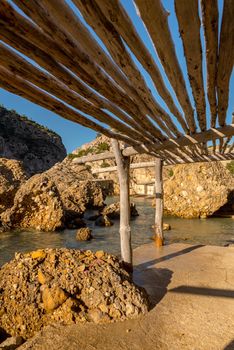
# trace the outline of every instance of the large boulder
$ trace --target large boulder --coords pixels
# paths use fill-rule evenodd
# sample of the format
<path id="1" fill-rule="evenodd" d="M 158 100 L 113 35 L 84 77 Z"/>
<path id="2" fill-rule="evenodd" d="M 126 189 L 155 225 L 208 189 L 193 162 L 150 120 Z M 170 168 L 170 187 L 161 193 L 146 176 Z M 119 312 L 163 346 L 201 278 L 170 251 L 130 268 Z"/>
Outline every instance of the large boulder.
<path id="1" fill-rule="evenodd" d="M 35 175 L 26 181 L 20 188 L 15 196 L 13 206 L 1 215 L 2 224 L 14 228 L 29 228 L 44 231 L 54 231 L 65 227 L 72 228 L 77 228 L 82 226 L 79 217 L 81 218 L 87 208 L 103 208 L 105 197 L 101 188 L 93 179 L 86 167 L 74 165 L 70 162 L 66 162 L 57 164 L 49 170 L 41 174 Z"/>
<path id="2" fill-rule="evenodd" d="M 220 163 L 214 162 L 212 163 L 201 163 L 182 165 L 178 165 L 174 167 L 172 176 L 167 179 L 164 184 L 164 203 L 165 213 L 169 215 L 173 215 L 185 218 L 204 218 L 211 215 L 228 202 L 230 195 L 234 190 L 234 180 L 229 171 Z"/>
<path id="3" fill-rule="evenodd" d="M 43 231 L 53 231 L 62 227 L 63 227 L 64 211 L 62 202 L 56 186 L 52 179 L 51 179 L 44 174 L 39 174 L 32 177 L 22 185 L 15 195 L 14 204 L 11 208 L 2 213 L 1 218 L 2 222 L 12 228 L 23 228 L 27 229 L 32 228 Z"/>
<path id="4" fill-rule="evenodd" d="M 3 158 L 0 158 L 0 215 L 4 211 L 9 208 L 13 205 L 14 198 L 17 191 L 21 184 L 27 180 L 27 176 L 24 170 L 23 166 L 21 162 L 15 160 L 11 160 Z"/>
<path id="5" fill-rule="evenodd" d="M 134 285 L 130 276 L 123 268 L 116 257 L 100 251 L 94 253 L 90 251 L 82 251 L 62 248 L 64 249 L 46 249 L 24 254 L 16 254 L 15 258 L 0 269 L 0 327 L 13 336 L 19 335 L 26 339 L 32 336 L 44 326 L 57 322 L 68 324 L 83 322 L 90 322 L 101 323 L 132 318 L 148 311 L 148 299 L 144 290 Z"/>
<path id="6" fill-rule="evenodd" d="M 55 163 L 60 162 L 66 157 L 66 151 L 61 139 L 61 137 L 54 132 L 40 125 L 24 116 L 21 116 L 12 110 L 8 110 L 5 108 L 0 106 L 0 157 L 19 160 L 23 163 L 25 170 L 31 175 L 45 171 L 52 167 Z"/>

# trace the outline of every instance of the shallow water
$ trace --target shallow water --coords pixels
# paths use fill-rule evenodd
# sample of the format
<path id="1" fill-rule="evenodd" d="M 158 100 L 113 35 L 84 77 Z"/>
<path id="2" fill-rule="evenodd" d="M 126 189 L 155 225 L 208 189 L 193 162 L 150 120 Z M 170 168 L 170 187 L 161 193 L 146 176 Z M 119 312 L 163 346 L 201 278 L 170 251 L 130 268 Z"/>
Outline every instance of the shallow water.
<path id="1" fill-rule="evenodd" d="M 115 219 L 113 227 L 102 228 L 95 226 L 93 222 L 89 221 L 88 226 L 93 229 L 93 233 L 94 239 L 89 242 L 80 242 L 76 240 L 75 235 L 76 230 L 66 230 L 62 232 L 54 232 L 50 233 L 38 232 L 8 232 L 0 234 L 0 266 L 14 257 L 15 252 L 25 252 L 45 247 L 56 248 L 63 247 L 80 249 L 103 250 L 116 254 L 120 254 L 119 243 L 119 221 Z M 181 219 L 173 217 L 165 217 L 164 221 L 172 226 L 172 230 L 165 232 L 165 237 L 166 243 L 181 242 L 216 245 L 224 245 L 230 243 L 234 243 L 234 219 L 225 218 L 195 219 Z M 131 200 L 136 203 L 137 209 L 140 215 L 131 221 L 132 233 L 132 243 L 134 248 L 142 244 L 151 242 L 151 238 L 153 231 L 151 227 L 154 222 L 154 208 L 151 207 L 151 199 L 136 197 Z M 106 200 L 108 204 L 119 199 L 111 197 Z M 85 216 L 89 216 L 95 212 L 90 212 Z"/>

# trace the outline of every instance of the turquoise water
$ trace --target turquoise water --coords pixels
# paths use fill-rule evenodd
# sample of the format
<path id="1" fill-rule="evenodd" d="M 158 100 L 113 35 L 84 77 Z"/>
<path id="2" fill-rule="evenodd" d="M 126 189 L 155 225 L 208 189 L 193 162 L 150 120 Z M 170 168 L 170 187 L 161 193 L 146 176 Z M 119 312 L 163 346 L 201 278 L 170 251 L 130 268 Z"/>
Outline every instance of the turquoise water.
<path id="1" fill-rule="evenodd" d="M 0 234 L 0 266 L 14 257 L 15 252 L 25 252 L 41 248 L 49 247 L 53 248 L 64 247 L 80 249 L 100 250 L 105 250 L 111 253 L 120 254 L 119 245 L 119 221 L 115 219 L 113 227 L 102 228 L 95 226 L 93 222 L 89 221 L 88 226 L 93 229 L 93 233 L 94 239 L 89 242 L 80 242 L 76 240 L 75 235 L 76 230 L 66 230 L 62 232 L 56 232 L 48 233 L 32 231 L 28 232 L 8 232 Z M 195 219 L 181 219 L 173 217 L 165 217 L 164 221 L 172 226 L 172 230 L 165 232 L 165 236 L 166 244 L 176 242 L 193 243 L 217 245 L 225 245 L 234 241 L 234 219 L 225 218 Z M 134 248 L 142 244 L 151 242 L 151 238 L 153 231 L 151 227 L 154 222 L 154 208 L 151 207 L 151 199 L 139 197 L 137 198 L 132 198 L 132 202 L 136 203 L 137 208 L 140 215 L 131 221 L 132 233 L 132 243 Z M 119 200 L 117 198 L 107 198 L 107 203 Z M 95 212 L 89 212 L 86 216 L 89 216 Z"/>

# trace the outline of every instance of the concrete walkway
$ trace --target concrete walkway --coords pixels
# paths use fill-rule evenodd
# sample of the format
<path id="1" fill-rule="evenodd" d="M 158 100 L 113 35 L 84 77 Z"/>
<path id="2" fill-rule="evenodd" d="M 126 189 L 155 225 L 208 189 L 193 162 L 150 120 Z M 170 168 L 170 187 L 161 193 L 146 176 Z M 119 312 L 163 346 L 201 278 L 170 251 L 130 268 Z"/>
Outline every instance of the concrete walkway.
<path id="1" fill-rule="evenodd" d="M 63 327 L 59 326 L 48 327 L 44 331 L 21 347 L 20 350 L 61 350 L 102 350 L 151 350 L 155 349 L 172 350 L 182 349 L 197 350 L 227 350 L 234 349 L 234 247 L 224 247 L 178 244 L 174 244 L 156 249 L 153 243 L 137 248 L 134 252 L 134 262 L 136 266 L 134 274 L 135 281 L 146 288 L 151 297 L 152 309 L 146 316 L 133 320 L 103 326 L 90 324 Z"/>

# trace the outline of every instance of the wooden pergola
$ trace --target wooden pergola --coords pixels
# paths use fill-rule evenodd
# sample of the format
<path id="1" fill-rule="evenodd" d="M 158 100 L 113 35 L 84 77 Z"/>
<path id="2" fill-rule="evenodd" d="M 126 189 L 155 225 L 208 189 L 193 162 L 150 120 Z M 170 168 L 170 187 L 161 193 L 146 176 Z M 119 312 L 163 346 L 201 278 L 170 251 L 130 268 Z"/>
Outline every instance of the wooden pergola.
<path id="1" fill-rule="evenodd" d="M 120 223 L 121 247 L 122 257 L 125 262 L 131 264 L 131 238 L 129 220 L 129 157 L 137 153 L 147 153 L 155 158 L 156 180 L 156 241 L 159 246 L 163 244 L 162 221 L 163 204 L 162 175 L 162 164 L 171 164 L 234 159 L 233 145 L 234 125 L 231 116 L 227 114 L 229 99 L 229 87 L 234 61 L 234 0 L 223 0 L 223 13 L 219 13 L 217 0 L 174 0 L 176 16 L 183 47 L 188 79 L 192 93 L 191 97 L 186 86 L 181 64 L 178 60 L 173 37 L 168 22 L 168 13 L 164 8 L 160 0 L 134 0 L 136 10 L 149 35 L 160 62 L 171 88 L 169 89 L 158 63 L 152 56 L 135 27 L 131 18 L 119 0 L 74 0 L 68 4 L 65 0 L 0 0 L 0 87 L 25 98 L 65 118 L 101 133 L 112 139 L 113 152 L 107 152 L 103 154 L 80 159 L 79 163 L 115 157 L 120 183 L 121 218 Z M 144 78 L 146 74 L 150 77 L 156 93 L 151 92 Z M 204 87 L 204 60 L 205 58 L 206 88 Z M 121 150 L 118 141 L 122 141 L 127 146 Z M 205 41 L 205 53 L 201 47 Z M 220 33 L 219 20 L 222 15 Z"/>

